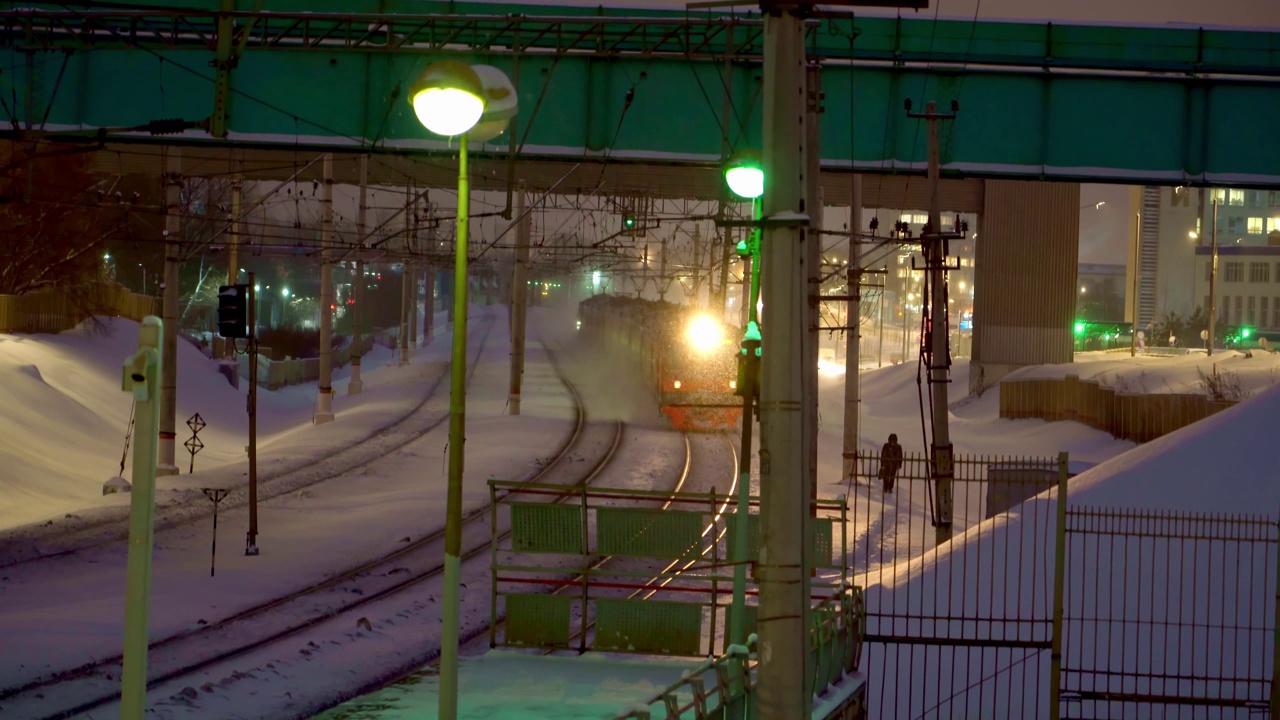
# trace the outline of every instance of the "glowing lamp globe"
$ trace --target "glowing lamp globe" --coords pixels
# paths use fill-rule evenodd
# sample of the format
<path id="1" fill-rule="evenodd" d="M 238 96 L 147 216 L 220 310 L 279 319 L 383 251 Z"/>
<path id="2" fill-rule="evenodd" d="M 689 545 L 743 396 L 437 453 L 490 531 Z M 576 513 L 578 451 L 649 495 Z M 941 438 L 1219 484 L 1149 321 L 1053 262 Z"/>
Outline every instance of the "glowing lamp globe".
<path id="1" fill-rule="evenodd" d="M 480 81 L 485 101 L 485 108 L 479 121 L 468 133 L 468 139 L 475 142 L 487 142 L 495 139 L 506 131 L 510 121 L 518 112 L 518 96 L 512 83 L 505 73 L 495 67 L 487 65 L 472 65 L 471 69 L 475 72 Z"/>
<path id="2" fill-rule="evenodd" d="M 418 120 L 431 132 L 448 137 L 460 135 L 469 131 L 479 122 L 486 108 L 484 89 L 481 79 L 472 67 L 458 61 L 439 61 L 428 66 L 410 90 L 409 97 Z"/>
<path id="3" fill-rule="evenodd" d="M 736 154 L 731 158 L 725 169 L 725 179 L 730 189 L 738 196 L 745 199 L 754 199 L 763 195 L 765 178 L 763 166 L 758 157 L 753 153 L 745 151 Z"/>

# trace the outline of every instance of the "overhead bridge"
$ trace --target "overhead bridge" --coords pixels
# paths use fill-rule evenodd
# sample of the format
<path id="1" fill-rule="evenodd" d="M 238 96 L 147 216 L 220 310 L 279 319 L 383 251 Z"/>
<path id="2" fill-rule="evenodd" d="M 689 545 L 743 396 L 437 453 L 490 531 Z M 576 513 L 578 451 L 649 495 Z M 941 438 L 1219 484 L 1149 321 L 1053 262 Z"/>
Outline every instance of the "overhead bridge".
<path id="1" fill-rule="evenodd" d="M 10 136 L 32 130 L 81 131 L 90 138 L 152 143 L 228 142 L 237 146 L 386 153 L 447 153 L 446 144 L 428 137 L 411 113 L 405 92 L 426 63 L 445 54 L 498 65 L 512 77 L 520 94 L 521 114 L 510 136 L 484 148 L 480 155 L 595 165 L 607 159 L 655 168 L 698 167 L 682 188 L 717 197 L 715 166 L 731 150 L 760 141 L 762 21 L 759 15 L 721 9 L 682 12 L 420 1 L 160 0 L 125 4 L 32 3 L 0 13 L 4 61 L 0 87 Z M 1280 33 L 1175 26 L 1129 27 L 826 16 L 809 20 L 809 56 L 822 64 L 825 111 L 821 142 L 824 169 L 876 173 L 921 173 L 927 153 L 919 120 L 906 118 L 903 101 L 959 101 L 960 113 L 942 132 L 943 173 L 953 177 L 1063 179 L 1165 184 L 1280 186 L 1280 148 L 1270 129 L 1280 110 Z M 174 136 L 122 131 L 173 117 L 201 126 Z"/>

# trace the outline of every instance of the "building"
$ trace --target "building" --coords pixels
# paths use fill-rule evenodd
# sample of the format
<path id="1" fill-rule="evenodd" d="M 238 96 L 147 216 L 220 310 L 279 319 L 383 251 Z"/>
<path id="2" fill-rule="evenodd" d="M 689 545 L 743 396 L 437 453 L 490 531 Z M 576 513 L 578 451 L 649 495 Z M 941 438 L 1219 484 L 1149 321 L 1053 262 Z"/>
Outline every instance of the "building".
<path id="1" fill-rule="evenodd" d="M 1126 278 L 1126 287 L 1132 287 L 1134 257 L 1139 274 L 1137 311 L 1139 328 L 1150 328 L 1167 314 L 1175 314 L 1185 318 L 1206 302 L 1207 290 L 1200 287 L 1204 277 L 1204 266 L 1214 234 L 1214 202 L 1217 206 L 1216 240 L 1220 247 L 1258 248 L 1267 246 L 1269 242 L 1280 244 L 1280 192 L 1221 188 L 1157 187 L 1134 187 L 1134 206 L 1142 218 L 1130 235 L 1130 273 Z M 1132 320 L 1133 304 L 1126 302 L 1126 320 Z M 1250 296 L 1242 290 L 1231 297 L 1264 297 L 1260 294 Z M 1247 251 L 1238 262 L 1249 263 Z"/>
<path id="2" fill-rule="evenodd" d="M 1263 331 L 1280 330 L 1280 232 L 1275 245 L 1229 244 L 1218 249 L 1218 274 L 1215 287 L 1217 323 L 1222 327 L 1243 326 Z M 1195 254 L 1197 270 L 1195 284 L 1197 304 L 1202 307 L 1210 307 L 1209 282 L 1212 266 L 1212 247 L 1198 247 Z"/>
<path id="3" fill-rule="evenodd" d="M 1102 322 L 1122 322 L 1126 316 L 1125 304 L 1127 267 L 1123 264 L 1080 263 L 1078 267 L 1077 275 L 1078 291 L 1076 317 L 1077 321 Z"/>

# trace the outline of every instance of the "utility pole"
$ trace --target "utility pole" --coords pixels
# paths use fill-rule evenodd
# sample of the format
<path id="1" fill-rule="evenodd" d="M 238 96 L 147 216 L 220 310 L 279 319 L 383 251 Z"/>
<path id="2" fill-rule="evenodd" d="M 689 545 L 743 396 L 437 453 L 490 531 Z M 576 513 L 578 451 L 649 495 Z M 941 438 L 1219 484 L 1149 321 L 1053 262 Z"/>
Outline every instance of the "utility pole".
<path id="1" fill-rule="evenodd" d="M 424 344 L 429 344 L 433 338 L 435 306 L 434 298 L 436 285 L 436 270 L 433 264 L 428 263 L 424 275 L 424 308 L 423 331 Z"/>
<path id="2" fill-rule="evenodd" d="M 238 172 L 233 175 L 231 189 L 231 220 L 229 232 L 228 255 L 228 279 L 226 285 L 237 285 L 239 273 L 239 260 L 238 255 L 240 240 L 240 217 L 242 202 L 242 190 L 243 180 L 242 175 Z M 234 361 L 236 354 L 235 343 L 226 343 L 224 349 L 224 357 Z M 238 371 L 233 377 L 238 379 Z"/>
<path id="3" fill-rule="evenodd" d="M 162 355 L 166 360 L 161 367 L 160 415 L 157 476 L 176 476 L 179 472 L 176 462 L 176 411 L 177 347 L 181 253 L 180 227 L 182 178 L 181 173 L 181 149 L 169 146 L 166 150 L 164 183 L 166 212 L 164 235 L 165 256 L 163 282 L 163 342 Z"/>
<path id="4" fill-rule="evenodd" d="M 407 259 L 405 267 L 411 279 L 409 285 L 410 290 L 408 323 L 410 356 L 415 356 L 418 344 L 418 282 L 419 270 L 416 262 Z M 416 206 L 412 214 L 412 228 L 408 240 L 409 256 L 411 257 L 419 250 L 421 223 Z M 416 196 L 416 185 L 414 189 Z"/>
<path id="5" fill-rule="evenodd" d="M 320 327 L 319 370 L 317 408 L 314 419 L 316 425 L 334 421 L 332 379 L 332 329 L 335 301 L 335 289 L 333 281 L 333 203 L 333 159 L 331 153 L 325 153 L 322 160 L 323 178 L 321 205 L 321 250 Z"/>
<path id="6" fill-rule="evenodd" d="M 255 273 L 249 272 L 247 278 L 249 294 L 248 319 L 250 333 L 249 348 L 248 428 L 249 438 L 248 450 L 249 506 L 249 528 L 247 534 L 245 556 L 257 556 L 259 552 L 256 542 L 258 531 L 257 504 L 257 410 L 259 349 L 257 315 L 258 296 Z"/>
<path id="7" fill-rule="evenodd" d="M 1135 237 L 1133 257 L 1133 278 L 1131 288 L 1132 323 L 1131 330 L 1131 357 L 1135 357 L 1138 333 L 1140 325 L 1139 320 L 1139 298 L 1141 263 L 1141 213 L 1136 213 L 1135 218 Z"/>
<path id="8" fill-rule="evenodd" d="M 511 415 L 520 415 L 521 393 L 525 359 L 525 342 L 528 289 L 526 279 L 526 270 L 530 249 L 530 221 L 526 212 L 526 182 L 520 181 L 517 190 L 517 213 L 516 244 L 512 280 L 511 331 L 512 353 L 511 357 L 509 407 Z"/>
<path id="9" fill-rule="evenodd" d="M 845 381 L 842 455 L 843 461 L 842 478 L 854 477 L 859 446 L 860 339 L 862 258 L 861 245 L 862 176 L 855 174 L 851 178 L 850 216 L 848 229 L 850 233 L 848 252 L 847 288 L 849 297 L 846 327 Z"/>
<path id="10" fill-rule="evenodd" d="M 930 311 L 926 338 L 922 339 L 926 352 L 932 398 L 933 434 L 930 451 L 932 480 L 934 484 L 936 541 L 939 546 L 952 538 L 953 501 L 953 448 L 949 440 L 948 392 L 950 361 L 948 342 L 949 336 L 946 248 L 948 239 L 963 237 L 960 226 L 952 233 L 942 233 L 939 192 L 940 174 L 939 121 L 954 119 L 958 103 L 952 102 L 952 113 L 938 113 L 934 102 L 929 101 L 923 113 L 908 113 L 909 117 L 926 119 L 929 127 L 928 142 L 929 226 L 921 236 L 929 279 L 929 299 Z"/>
<path id="11" fill-rule="evenodd" d="M 805 336 L 808 326 L 804 241 L 809 223 L 806 204 L 806 77 L 803 9 L 797 6 L 771 4 L 764 9 L 764 80 L 763 157 L 767 175 L 763 204 L 763 235 L 760 275 L 765 302 L 762 315 L 763 357 L 760 409 L 761 432 L 759 456 L 761 503 L 761 550 L 755 569 L 759 592 L 758 622 L 759 656 L 757 703 L 760 720 L 807 720 L 812 712 L 812 694 L 808 685 L 810 613 L 805 534 L 809 512 L 808 454 L 805 442 L 804 393 Z"/>
<path id="12" fill-rule="evenodd" d="M 818 367 L 822 268 L 823 195 L 820 181 L 821 169 L 820 141 L 821 133 L 820 117 L 822 112 L 821 69 L 819 63 L 810 61 L 806 66 L 805 141 L 805 205 L 809 219 L 808 233 L 804 234 L 806 274 L 805 290 L 806 306 L 803 369 L 804 391 L 803 402 L 805 425 L 805 445 L 808 454 L 807 479 L 809 494 L 805 518 L 811 518 L 816 511 L 818 451 Z M 810 528 L 805 527 L 805 538 L 809 537 Z M 807 571 L 805 575 L 807 586 L 809 575 Z M 806 569 L 812 565 L 806 562 Z M 806 543 L 806 551 L 811 545 Z"/>
<path id="13" fill-rule="evenodd" d="M 1211 267 L 1209 283 L 1209 308 L 1207 348 L 1208 355 L 1212 356 L 1216 338 L 1216 322 L 1217 318 L 1216 303 L 1216 280 L 1218 268 L 1218 246 L 1216 237 L 1218 222 L 1218 205 L 1216 197 L 1212 202 L 1211 255 Z"/>
<path id="14" fill-rule="evenodd" d="M 360 157 L 360 181 L 358 213 L 357 218 L 359 241 L 359 248 L 356 263 L 354 286 L 354 301 L 352 323 L 352 335 L 351 374 L 348 385 L 348 394 L 352 395 L 362 393 L 363 383 L 361 377 L 363 330 L 363 324 L 365 320 L 365 278 L 364 251 L 368 242 L 367 203 L 368 155 Z"/>
<path id="15" fill-rule="evenodd" d="M 401 316 L 398 337 L 400 350 L 399 365 L 404 366 L 408 364 L 408 341 L 409 303 L 410 267 L 407 258 L 402 261 L 401 274 L 402 281 L 401 294 Z M 403 246 L 407 252 L 408 246 L 408 237 L 412 229 L 412 198 L 410 186 L 405 185 L 405 222 L 404 227 L 405 239 Z"/>

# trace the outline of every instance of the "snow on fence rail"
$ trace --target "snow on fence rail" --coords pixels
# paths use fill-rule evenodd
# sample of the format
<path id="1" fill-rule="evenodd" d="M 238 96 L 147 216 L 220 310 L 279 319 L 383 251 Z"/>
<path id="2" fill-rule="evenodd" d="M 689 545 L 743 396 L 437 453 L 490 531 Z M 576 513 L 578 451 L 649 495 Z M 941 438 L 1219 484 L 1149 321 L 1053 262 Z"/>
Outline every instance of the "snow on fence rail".
<path id="1" fill-rule="evenodd" d="M 116 283 L 102 283 L 88 287 L 85 291 L 72 294 L 51 288 L 20 295 L 0 295 L 0 333 L 59 333 L 73 328 L 88 317 L 97 315 L 127 318 L 139 322 L 148 315 L 159 315 L 159 299 L 135 293 Z"/>
<path id="2" fill-rule="evenodd" d="M 1215 401 L 1202 394 L 1125 394 L 1091 381 L 1081 381 L 1077 376 L 1069 375 L 1061 379 L 1004 380 L 999 385 L 1000 417 L 1013 419 L 1036 418 L 1051 421 L 1074 420 L 1111 434 L 1119 439 L 1145 443 L 1235 405 L 1230 401 Z"/>

